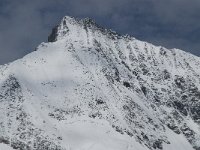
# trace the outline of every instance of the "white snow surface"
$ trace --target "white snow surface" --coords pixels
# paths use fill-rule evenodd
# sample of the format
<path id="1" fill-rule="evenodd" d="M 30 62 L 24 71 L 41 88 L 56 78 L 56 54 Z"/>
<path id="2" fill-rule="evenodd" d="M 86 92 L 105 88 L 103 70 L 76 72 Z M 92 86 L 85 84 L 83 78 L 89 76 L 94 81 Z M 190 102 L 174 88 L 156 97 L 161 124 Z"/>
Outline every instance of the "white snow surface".
<path id="1" fill-rule="evenodd" d="M 0 150 L 15 150 L 13 148 L 5 144 L 0 143 Z"/>
<path id="2" fill-rule="evenodd" d="M 177 76 L 183 77 L 193 83 L 195 87 L 200 88 L 200 61 L 199 57 L 193 55 L 176 49 L 169 50 L 159 46 L 137 40 L 131 37 L 120 36 L 109 30 L 102 29 L 91 23 L 89 19 L 79 20 L 65 16 L 58 27 L 58 34 L 55 42 L 42 43 L 37 48 L 37 50 L 16 61 L 0 67 L 0 150 L 12 150 L 14 146 L 21 144 L 22 150 L 31 149 L 35 149 L 42 150 L 50 147 L 54 150 L 93 150 L 148 150 L 152 149 L 175 150 L 193 150 L 200 147 L 200 130 L 199 125 L 189 113 L 185 116 L 177 109 L 166 104 L 174 100 L 170 96 L 181 91 L 181 89 L 176 88 L 174 82 Z M 174 129 L 168 127 L 169 124 L 176 125 L 180 133 L 176 133 Z M 170 78 L 164 79 L 163 71 L 167 71 L 170 75 Z M 142 86 L 146 86 L 149 95 L 142 91 Z M 154 101 L 155 93 L 158 93 L 158 98 L 161 102 Z M 192 129 L 192 135 L 186 134 Z M 7 139 L 7 144 L 1 140 L 2 139 Z M 178 118 L 174 117 L 177 111 Z M 135 71 L 140 75 L 134 75 Z M 125 86 L 126 81 L 129 85 Z M 178 95 L 184 95 L 184 92 Z M 187 129 L 183 128 L 187 125 Z"/>

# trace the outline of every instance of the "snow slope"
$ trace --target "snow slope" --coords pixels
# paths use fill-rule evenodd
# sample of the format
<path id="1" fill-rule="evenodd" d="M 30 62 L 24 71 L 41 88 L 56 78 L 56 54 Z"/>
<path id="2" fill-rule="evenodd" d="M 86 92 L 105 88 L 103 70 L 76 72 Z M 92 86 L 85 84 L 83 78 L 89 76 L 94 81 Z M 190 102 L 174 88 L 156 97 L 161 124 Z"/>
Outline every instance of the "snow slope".
<path id="1" fill-rule="evenodd" d="M 49 42 L 40 44 L 35 51 L 18 60 L 0 67 L 0 149 L 41 150 L 49 149 L 54 150 L 150 150 L 158 149 L 170 150 L 192 150 L 200 148 L 200 130 L 199 126 L 200 112 L 199 105 L 200 107 L 200 58 L 177 49 L 168 49 L 145 42 L 140 41 L 130 36 L 122 36 L 110 30 L 105 29 L 96 24 L 93 20 L 87 18 L 81 20 L 66 16 L 62 20 L 60 24 L 53 29 L 52 33 L 49 37 Z"/>
<path id="2" fill-rule="evenodd" d="M 2 144 L 0 144 L 0 149 L 3 150 L 15 150 L 13 148 L 5 144 L 0 143 Z"/>

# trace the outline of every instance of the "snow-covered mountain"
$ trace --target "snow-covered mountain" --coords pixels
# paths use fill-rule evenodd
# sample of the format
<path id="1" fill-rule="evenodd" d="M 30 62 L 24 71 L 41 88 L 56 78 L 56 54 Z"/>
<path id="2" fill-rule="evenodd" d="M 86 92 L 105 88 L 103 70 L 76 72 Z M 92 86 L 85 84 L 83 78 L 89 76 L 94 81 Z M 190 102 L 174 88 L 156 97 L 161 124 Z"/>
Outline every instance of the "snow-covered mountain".
<path id="1" fill-rule="evenodd" d="M 122 36 L 110 30 L 104 29 L 90 19 L 83 19 L 81 20 L 66 16 L 62 20 L 60 24 L 54 28 L 51 34 L 48 38 L 49 42 L 40 44 L 35 51 L 27 55 L 23 58 L 6 65 L 0 66 L 0 150 L 10 150 L 14 149 L 25 150 L 159 150 L 200 150 L 200 58 L 193 55 L 177 49 L 168 49 L 145 42 L 140 41 L 130 36 Z"/>

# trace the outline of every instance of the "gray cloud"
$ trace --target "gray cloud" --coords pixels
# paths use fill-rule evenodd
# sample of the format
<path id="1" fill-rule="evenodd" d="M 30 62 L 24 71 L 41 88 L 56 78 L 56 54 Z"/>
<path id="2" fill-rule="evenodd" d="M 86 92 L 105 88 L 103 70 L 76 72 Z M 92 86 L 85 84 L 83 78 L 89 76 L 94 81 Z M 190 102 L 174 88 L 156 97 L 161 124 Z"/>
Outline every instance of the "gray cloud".
<path id="1" fill-rule="evenodd" d="M 1 0 L 0 5 L 0 60 L 0 64 L 6 63 L 21 57 L 26 54 L 34 50 L 35 47 L 41 42 L 46 41 L 47 37 L 50 32 L 52 27 L 58 23 L 63 16 L 68 15 L 78 17 L 90 17 L 96 20 L 96 22 L 108 28 L 112 28 L 117 31 L 123 34 L 130 34 L 139 39 L 148 41 L 158 45 L 162 45 L 169 48 L 176 47 L 200 56 L 199 46 L 200 47 L 199 38 L 200 40 L 200 1 L 198 0 L 152 0 L 33 0 Z"/>

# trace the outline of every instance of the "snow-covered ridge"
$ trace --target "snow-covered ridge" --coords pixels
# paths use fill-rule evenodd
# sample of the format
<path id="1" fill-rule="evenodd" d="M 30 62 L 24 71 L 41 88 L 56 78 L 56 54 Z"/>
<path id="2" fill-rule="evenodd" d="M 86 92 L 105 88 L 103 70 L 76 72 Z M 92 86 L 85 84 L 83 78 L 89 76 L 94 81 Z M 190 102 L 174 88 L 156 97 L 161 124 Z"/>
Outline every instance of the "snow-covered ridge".
<path id="1" fill-rule="evenodd" d="M 200 131 L 199 127 L 200 123 L 200 61 L 199 57 L 187 53 L 176 49 L 169 50 L 165 48 L 140 41 L 130 36 L 122 36 L 110 30 L 104 29 L 88 18 L 80 20 L 65 16 L 62 20 L 60 24 L 54 28 L 52 33 L 49 37 L 49 42 L 40 44 L 35 51 L 27 55 L 23 58 L 12 63 L 0 67 L 0 144 L 0 148 L 8 146 L 15 149 L 19 148 L 23 150 L 31 149 L 40 150 L 48 149 L 59 150 L 91 150 L 152 150 L 157 149 L 170 150 L 191 150 L 200 148 Z"/>
<path id="2" fill-rule="evenodd" d="M 65 36 L 73 35 L 77 32 L 76 30 L 78 29 L 87 30 L 85 31 L 89 30 L 98 31 L 105 35 L 109 36 L 109 37 L 114 39 L 119 38 L 121 38 L 134 39 L 134 38 L 128 35 L 123 36 L 110 29 L 103 28 L 102 26 L 98 25 L 95 21 L 90 18 L 79 19 L 67 16 L 66 16 L 62 19 L 61 23 L 54 28 L 53 29 L 51 34 L 48 39 L 49 42 L 53 42 L 60 39 L 67 37 Z"/>

